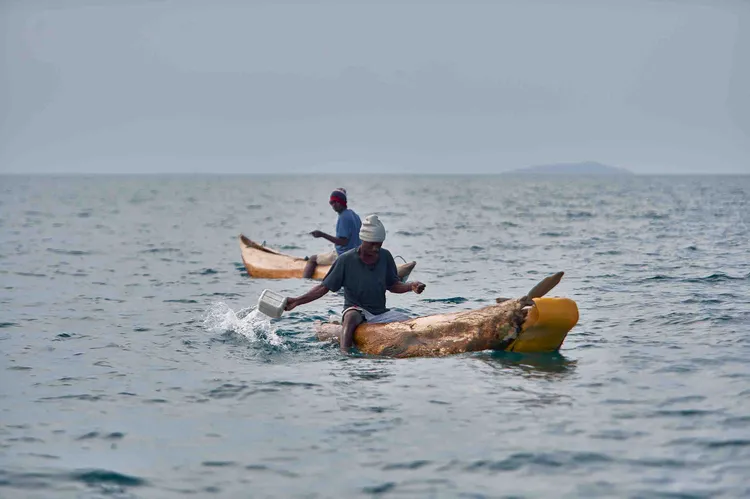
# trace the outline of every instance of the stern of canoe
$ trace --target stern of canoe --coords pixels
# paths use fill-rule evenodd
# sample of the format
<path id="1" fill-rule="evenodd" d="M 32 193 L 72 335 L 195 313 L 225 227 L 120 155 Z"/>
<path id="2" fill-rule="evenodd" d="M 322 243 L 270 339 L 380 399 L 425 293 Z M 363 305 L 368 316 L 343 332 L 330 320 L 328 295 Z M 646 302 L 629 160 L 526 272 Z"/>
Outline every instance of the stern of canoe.
<path id="1" fill-rule="evenodd" d="M 504 350 L 508 351 L 525 353 L 538 352 L 554 352 L 559 350 L 567 335 L 577 323 L 579 318 L 579 313 L 576 302 L 568 298 L 550 297 L 534 298 L 534 306 L 529 309 L 527 318 L 517 339 Z"/>

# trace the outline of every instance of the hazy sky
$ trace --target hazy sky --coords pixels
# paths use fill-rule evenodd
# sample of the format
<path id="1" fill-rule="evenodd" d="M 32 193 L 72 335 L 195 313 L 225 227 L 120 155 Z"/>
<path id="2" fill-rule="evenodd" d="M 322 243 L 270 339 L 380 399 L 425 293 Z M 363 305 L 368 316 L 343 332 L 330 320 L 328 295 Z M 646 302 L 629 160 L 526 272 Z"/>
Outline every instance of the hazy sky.
<path id="1" fill-rule="evenodd" d="M 327 2 L 321 4 L 216 0 L 0 0 L 0 172 L 357 172 L 371 170 L 393 172 L 498 172 L 536 164 L 593 160 L 643 173 L 750 173 L 750 2 L 725 0 L 687 1 L 511 1 L 496 5 L 436 2 Z"/>

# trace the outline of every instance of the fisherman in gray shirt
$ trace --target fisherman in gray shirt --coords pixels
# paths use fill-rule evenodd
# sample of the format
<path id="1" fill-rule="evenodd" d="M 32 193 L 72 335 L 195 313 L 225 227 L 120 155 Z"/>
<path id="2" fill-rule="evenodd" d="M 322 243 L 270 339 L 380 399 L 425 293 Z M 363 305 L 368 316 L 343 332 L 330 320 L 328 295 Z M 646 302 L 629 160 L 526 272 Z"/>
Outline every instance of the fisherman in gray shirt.
<path id="1" fill-rule="evenodd" d="M 308 303 L 320 298 L 330 291 L 335 292 L 344 287 L 343 333 L 340 343 L 342 351 L 348 351 L 353 343 L 353 335 L 357 326 L 363 322 L 376 323 L 396 322 L 410 319 L 407 315 L 400 312 L 387 309 L 385 292 L 404 293 L 411 291 L 419 294 L 425 289 L 425 285 L 418 281 L 407 283 L 401 282 L 398 276 L 396 264 L 390 252 L 382 247 L 386 234 L 385 229 L 377 215 L 368 215 L 361 226 L 359 237 L 362 242 L 358 247 L 347 251 L 338 257 L 321 284 L 317 285 L 305 294 L 296 298 L 288 297 L 285 310 L 290 311 L 300 305 Z"/>

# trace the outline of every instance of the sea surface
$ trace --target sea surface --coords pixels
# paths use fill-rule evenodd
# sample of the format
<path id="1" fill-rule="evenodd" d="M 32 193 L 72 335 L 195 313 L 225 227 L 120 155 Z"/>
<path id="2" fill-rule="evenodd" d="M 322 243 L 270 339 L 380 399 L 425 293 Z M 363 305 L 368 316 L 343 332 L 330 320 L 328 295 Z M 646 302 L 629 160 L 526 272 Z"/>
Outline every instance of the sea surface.
<path id="1" fill-rule="evenodd" d="M 358 497 L 750 497 L 750 176 L 553 178 L 494 176 L 0 176 L 0 498 Z M 342 295 L 332 294 L 271 321 L 253 311 L 263 288 L 297 296 L 315 284 L 301 279 L 272 281 L 249 278 L 240 259 L 239 233 L 299 257 L 330 248 L 307 234 L 316 228 L 332 233 L 336 216 L 327 203 L 331 189 L 346 187 L 352 208 L 362 216 L 378 212 L 388 232 L 386 248 L 418 264 L 411 278 L 427 284 L 424 294 L 389 295 L 388 304 L 416 316 L 482 307 L 500 296 L 519 297 L 546 275 L 562 270 L 566 277 L 551 294 L 575 299 L 581 316 L 557 355 L 525 355 L 485 352 L 441 358 L 400 360 L 341 354 L 336 346 L 316 341 L 312 322 L 342 312 Z"/>

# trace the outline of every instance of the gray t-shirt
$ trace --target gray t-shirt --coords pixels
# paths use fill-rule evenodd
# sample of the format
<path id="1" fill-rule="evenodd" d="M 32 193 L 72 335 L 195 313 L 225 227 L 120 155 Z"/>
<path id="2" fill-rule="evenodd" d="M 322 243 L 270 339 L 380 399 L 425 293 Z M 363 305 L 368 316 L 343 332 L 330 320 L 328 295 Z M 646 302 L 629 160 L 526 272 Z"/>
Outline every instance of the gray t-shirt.
<path id="1" fill-rule="evenodd" d="M 373 265 L 366 265 L 359 257 L 358 248 L 354 248 L 340 255 L 327 274 L 322 283 L 328 290 L 335 292 L 344 286 L 345 309 L 352 306 L 358 306 L 377 316 L 387 311 L 385 294 L 387 289 L 394 284 L 400 282 L 395 262 L 391 254 L 388 250 L 381 248 L 378 261 Z"/>

